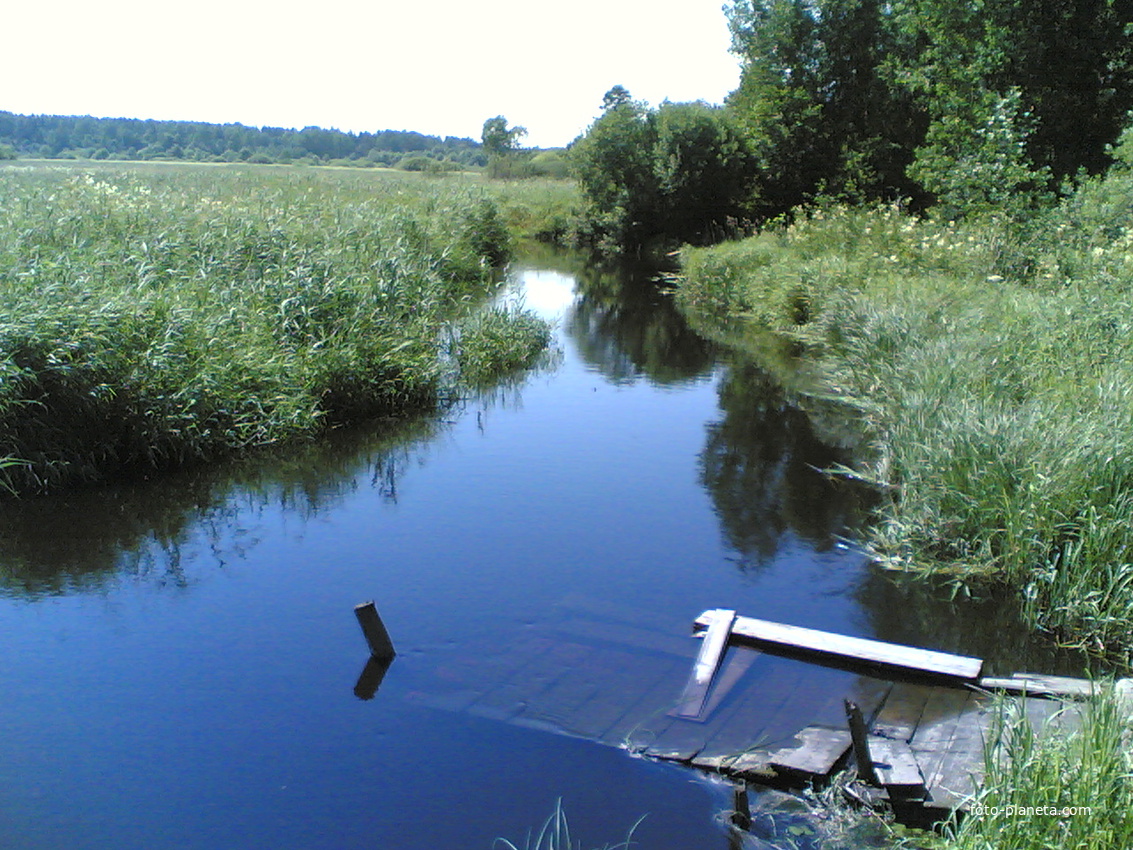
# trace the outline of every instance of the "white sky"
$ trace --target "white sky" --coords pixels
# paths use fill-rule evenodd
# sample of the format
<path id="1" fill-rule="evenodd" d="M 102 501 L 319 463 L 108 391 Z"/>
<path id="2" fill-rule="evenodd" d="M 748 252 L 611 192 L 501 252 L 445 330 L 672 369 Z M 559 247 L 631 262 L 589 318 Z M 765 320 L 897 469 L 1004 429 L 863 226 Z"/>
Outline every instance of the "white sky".
<path id="1" fill-rule="evenodd" d="M 309 125 L 355 131 L 401 129 L 479 139 L 484 119 L 500 114 L 529 130 L 526 146 L 563 146 L 583 131 L 599 112 L 602 95 L 616 83 L 655 105 L 666 99 L 720 101 L 738 82 L 738 63 L 728 51 L 729 38 L 721 0 L 323 0 L 302 4 L 289 0 L 129 0 L 29 2 L 6 0 L 0 7 L 0 25 L 6 34 L 0 56 L 0 110 L 29 114 L 58 114 L 186 120 L 300 128 Z"/>

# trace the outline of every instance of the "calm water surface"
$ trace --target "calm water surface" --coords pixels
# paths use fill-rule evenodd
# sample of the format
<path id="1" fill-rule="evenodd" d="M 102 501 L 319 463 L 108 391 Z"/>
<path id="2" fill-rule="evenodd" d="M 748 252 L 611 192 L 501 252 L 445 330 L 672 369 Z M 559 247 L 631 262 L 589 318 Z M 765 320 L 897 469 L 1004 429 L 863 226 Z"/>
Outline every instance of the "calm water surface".
<path id="1" fill-rule="evenodd" d="M 662 850 L 728 847 L 719 819 L 728 791 L 688 770 L 651 762 L 590 742 L 426 706 L 434 674 L 472 641 L 502 645 L 558 616 L 564 601 L 647 615 L 682 637 L 703 608 L 729 607 L 753 616 L 985 656 L 1000 668 L 1078 669 L 1023 638 L 1005 605 L 951 606 L 917 585 L 895 585 L 840 541 L 863 522 L 859 496 L 814 471 L 846 456 L 818 439 L 805 417 L 751 364 L 696 337 L 653 286 L 630 275 L 601 274 L 547 259 L 511 272 L 509 292 L 557 323 L 559 355 L 521 383 L 460 403 L 438 420 L 344 433 L 316 447 L 230 467 L 53 499 L 4 504 L 0 522 L 0 848 L 488 848 L 501 835 L 519 844 L 562 800 L 575 838 L 588 847 L 619 841 L 642 814 L 638 846 Z M 373 598 L 400 652 L 373 700 L 359 700 L 352 689 L 368 656 L 351 607 Z"/>

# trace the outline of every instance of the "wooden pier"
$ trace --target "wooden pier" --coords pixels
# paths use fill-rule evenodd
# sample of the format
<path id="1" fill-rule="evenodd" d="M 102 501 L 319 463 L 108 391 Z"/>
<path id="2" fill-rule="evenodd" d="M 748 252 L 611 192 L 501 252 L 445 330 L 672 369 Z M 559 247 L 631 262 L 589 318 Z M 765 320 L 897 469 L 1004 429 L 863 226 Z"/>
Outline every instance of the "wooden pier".
<path id="1" fill-rule="evenodd" d="M 846 703 L 860 711 L 864 744 L 877 785 L 870 798 L 942 813 L 965 806 L 983 778 L 986 748 L 997 744 L 1012 715 L 1025 716 L 1039 736 L 1067 734 L 1081 723 L 1082 699 L 1092 693 L 1089 681 L 1019 673 L 1010 677 L 986 678 L 977 659 L 756 620 L 725 610 L 706 611 L 696 619 L 693 630 L 704 638 L 700 644 L 647 616 L 628 617 L 590 600 L 568 598 L 545 624 L 527 631 L 506 648 L 472 645 L 434 671 L 410 697 L 423 704 L 588 739 L 762 784 L 787 785 L 819 783 L 855 758 Z"/>

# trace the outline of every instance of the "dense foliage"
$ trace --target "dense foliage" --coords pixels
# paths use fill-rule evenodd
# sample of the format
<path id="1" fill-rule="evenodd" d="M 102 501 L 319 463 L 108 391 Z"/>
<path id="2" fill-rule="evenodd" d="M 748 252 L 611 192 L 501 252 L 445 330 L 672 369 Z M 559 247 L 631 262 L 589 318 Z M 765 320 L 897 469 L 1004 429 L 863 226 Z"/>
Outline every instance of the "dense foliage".
<path id="1" fill-rule="evenodd" d="M 634 100 L 619 85 L 606 94 L 603 113 L 570 148 L 571 159 L 589 208 L 588 214 L 593 240 L 610 248 L 639 246 L 660 237 L 689 241 L 703 241 L 720 236 L 747 214 L 757 164 L 745 135 L 725 111 L 702 103 L 666 103 L 654 110 Z"/>
<path id="2" fill-rule="evenodd" d="M 1068 183 L 1103 172 L 1110 163 L 1109 151 L 1133 106 L 1133 4 L 1116 0 L 906 0 L 733 0 L 726 9 L 735 52 L 742 62 L 741 81 L 722 110 L 699 104 L 662 104 L 656 111 L 632 100 L 620 85 L 606 94 L 603 114 L 573 146 L 575 166 L 588 203 L 594 239 L 607 247 L 636 248 L 659 237 L 694 242 L 729 231 L 721 224 L 749 220 L 755 226 L 825 198 L 850 203 L 901 201 L 918 212 L 933 207 L 945 219 L 992 212 L 1018 219 L 1052 203 Z"/>
<path id="3" fill-rule="evenodd" d="M 15 152 L 29 157 L 144 160 L 158 159 L 268 163 L 310 162 L 315 163 L 342 162 L 361 165 L 395 166 L 415 158 L 438 167 L 482 166 L 488 161 L 479 143 L 467 138 L 429 136 L 417 132 L 386 130 L 373 133 L 350 133 L 307 126 L 303 130 L 195 122 L 16 114 L 0 111 L 0 150 L 6 145 Z M 426 164 L 408 170 L 428 170 Z"/>
<path id="4" fill-rule="evenodd" d="M 977 4 L 959 0 L 734 0 L 728 10 L 734 49 L 743 62 L 741 85 L 729 101 L 750 129 L 762 156 L 761 213 L 773 216 L 824 193 L 846 201 L 911 198 L 918 206 L 942 200 L 953 215 L 1011 204 L 1031 205 L 1081 170 L 1094 175 L 1108 166 L 1106 147 L 1116 139 L 1133 104 L 1133 5 L 1109 0 L 994 0 Z"/>
<path id="5" fill-rule="evenodd" d="M 519 311 L 495 317 L 489 335 L 473 324 L 466 337 L 476 348 L 475 363 L 462 353 L 454 323 L 494 283 L 494 268 L 508 257 L 509 234 L 499 202 L 467 185 L 385 173 L 179 167 L 103 166 L 97 169 L 8 166 L 0 172 L 0 487 L 28 492 L 116 474 L 172 467 L 320 431 L 336 423 L 434 406 L 452 386 L 459 366 L 471 363 L 467 380 L 478 384 L 527 360 L 547 339 L 537 320 Z"/>

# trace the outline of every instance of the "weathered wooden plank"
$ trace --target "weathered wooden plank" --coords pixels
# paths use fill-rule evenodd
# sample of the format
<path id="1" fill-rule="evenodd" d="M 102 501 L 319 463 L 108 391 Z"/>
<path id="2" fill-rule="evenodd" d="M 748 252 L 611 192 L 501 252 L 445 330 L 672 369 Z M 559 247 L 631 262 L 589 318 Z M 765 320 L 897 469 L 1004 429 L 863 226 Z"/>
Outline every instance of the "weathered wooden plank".
<path id="1" fill-rule="evenodd" d="M 979 678 L 983 663 L 980 659 L 831 633 L 818 630 L 782 624 L 738 615 L 732 627 L 734 638 L 774 645 L 786 649 L 820 654 L 846 660 L 936 675 L 947 678 L 974 681 Z M 715 617 L 714 611 L 706 611 L 694 622 L 696 628 L 708 628 Z"/>
<path id="2" fill-rule="evenodd" d="M 871 733 L 896 741 L 909 742 L 913 736 L 933 688 L 929 686 L 899 682 L 894 685 L 877 714 L 871 726 Z"/>
<path id="3" fill-rule="evenodd" d="M 983 677 L 978 682 L 978 687 L 984 690 L 997 691 L 1020 695 L 1035 696 L 1088 698 L 1094 694 L 1094 685 L 1088 680 L 1070 679 L 1066 677 L 1045 677 L 1034 675 L 1017 674 L 1009 678 Z"/>
<path id="4" fill-rule="evenodd" d="M 427 690 L 414 691 L 409 698 L 418 703 L 443 710 L 462 711 L 492 690 L 500 686 L 519 670 L 534 663 L 555 644 L 543 637 L 532 637 L 502 649 L 497 645 L 465 647 L 467 651 L 451 657 L 432 671 L 434 678 Z"/>
<path id="5" fill-rule="evenodd" d="M 725 651 L 736 614 L 735 610 L 717 609 L 702 644 L 688 681 L 675 710 L 675 716 L 686 718 L 695 718 L 700 716 L 706 701 L 709 689 L 716 674 Z"/>
<path id="6" fill-rule="evenodd" d="M 706 725 L 704 743 L 699 756 L 726 756 L 739 754 L 755 749 L 766 750 L 779 748 L 793 737 L 794 733 L 812 722 L 808 712 L 803 715 L 795 701 L 795 696 L 808 670 L 797 662 L 770 656 L 760 656 L 758 668 L 760 675 L 749 684 L 742 695 L 724 710 L 719 711 Z M 778 719 L 786 715 L 797 720 L 785 735 L 776 729 L 781 725 Z"/>
<path id="7" fill-rule="evenodd" d="M 815 777 L 822 777 L 828 775 L 835 763 L 845 755 L 851 744 L 851 734 L 845 729 L 835 729 L 811 726 L 801 730 L 796 735 L 796 744 L 770 752 L 767 761 L 773 767 Z"/>
<path id="8" fill-rule="evenodd" d="M 909 744 L 916 756 L 929 794 L 938 783 L 940 765 L 951 743 L 960 716 L 970 695 L 963 690 L 936 686 L 931 692 L 922 712 L 921 718 Z"/>
<path id="9" fill-rule="evenodd" d="M 925 780 L 930 803 L 945 808 L 957 808 L 975 793 L 984 775 L 985 748 L 995 743 L 991 738 L 995 733 L 996 714 L 993 701 L 983 694 L 971 693 L 952 726 L 946 745 L 936 751 L 931 752 L 915 747 Z M 914 736 L 914 745 L 919 740 Z"/>
<path id="10" fill-rule="evenodd" d="M 755 662 L 760 654 L 756 649 L 733 647 L 731 652 L 710 693 L 709 698 L 700 715 L 700 719 L 706 719 L 712 716 L 715 711 L 728 695 L 732 693 L 735 688 Z"/>
<path id="11" fill-rule="evenodd" d="M 656 738 L 658 731 L 667 727 L 673 721 L 666 713 L 673 703 L 674 695 L 678 693 L 687 674 L 687 662 L 682 659 L 671 659 L 658 656 L 656 660 L 662 669 L 651 687 L 639 693 L 638 698 L 628 705 L 619 716 L 598 738 L 601 742 L 638 751 L 645 749 L 650 741 Z"/>
<path id="12" fill-rule="evenodd" d="M 584 638 L 592 641 L 645 649 L 678 657 L 692 659 L 697 655 L 697 645 L 684 636 L 641 628 L 637 626 L 618 623 L 605 623 L 583 618 L 572 618 L 567 620 L 551 624 L 550 628 L 556 632 L 576 638 Z"/>
<path id="13" fill-rule="evenodd" d="M 924 780 L 914 752 L 905 742 L 875 735 L 869 735 L 868 743 L 873 762 L 873 768 L 879 783 L 886 788 L 919 789 L 924 787 Z"/>
<path id="14" fill-rule="evenodd" d="M 1056 699 L 1032 698 L 1023 699 L 1023 708 L 1037 737 L 1059 736 L 1064 737 L 1080 728 L 1082 720 L 1082 708 L 1080 704 Z"/>
<path id="15" fill-rule="evenodd" d="M 565 670 L 582 663 L 593 649 L 587 645 L 562 643 L 555 645 L 544 654 L 518 670 L 504 683 L 486 693 L 468 706 L 467 710 L 474 715 L 501 720 L 515 720 L 527 707 L 529 703 L 561 677 Z"/>
<path id="16" fill-rule="evenodd" d="M 599 651 L 604 670 L 603 685 L 594 691 L 589 699 L 577 706 L 563 722 L 564 729 L 573 734 L 599 740 L 649 692 L 673 670 L 682 667 L 683 663 L 656 656 L 617 649 L 606 648 Z"/>

